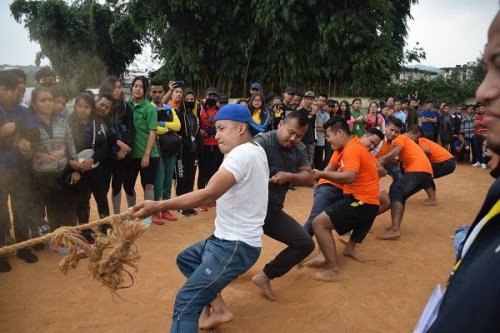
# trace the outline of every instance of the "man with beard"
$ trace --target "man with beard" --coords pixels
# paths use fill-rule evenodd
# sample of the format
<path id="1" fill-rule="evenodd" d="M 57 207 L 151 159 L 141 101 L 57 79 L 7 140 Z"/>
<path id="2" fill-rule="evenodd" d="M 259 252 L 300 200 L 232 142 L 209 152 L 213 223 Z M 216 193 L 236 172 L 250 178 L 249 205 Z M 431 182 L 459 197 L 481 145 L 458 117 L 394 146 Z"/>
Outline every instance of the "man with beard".
<path id="1" fill-rule="evenodd" d="M 308 186 L 312 184 L 312 170 L 307 155 L 305 147 L 301 142 L 308 129 L 308 118 L 302 111 L 291 111 L 280 124 L 278 130 L 260 134 L 255 137 L 255 141 L 264 148 L 267 156 L 270 171 L 268 208 L 263 230 L 266 235 L 289 246 L 282 251 L 271 261 L 265 265 L 264 269 L 252 278 L 253 282 L 261 289 L 265 297 L 274 301 L 276 297 L 270 286 L 270 281 L 275 278 L 281 277 L 310 254 L 314 249 L 314 242 L 302 226 L 294 219 L 283 211 L 284 203 L 289 184 L 294 184 L 300 186 Z"/>
<path id="2" fill-rule="evenodd" d="M 438 310 L 436 319 L 428 324 L 432 325 L 427 332 L 500 332 L 500 322 L 498 317 L 500 306 L 499 288 L 500 274 L 500 212 L 500 185 L 498 159 L 500 152 L 500 72 L 497 65 L 500 60 L 500 16 L 498 12 L 490 27 L 488 34 L 488 42 L 483 55 L 483 60 L 486 70 L 486 75 L 482 83 L 476 92 L 477 99 L 486 106 L 484 124 L 487 129 L 487 144 L 490 150 L 496 155 L 490 164 L 493 169 L 492 176 L 497 178 L 488 193 L 481 209 L 471 227 L 458 255 L 458 259 L 449 278 L 447 287 L 441 302 L 437 302 L 436 308 L 431 310 Z"/>

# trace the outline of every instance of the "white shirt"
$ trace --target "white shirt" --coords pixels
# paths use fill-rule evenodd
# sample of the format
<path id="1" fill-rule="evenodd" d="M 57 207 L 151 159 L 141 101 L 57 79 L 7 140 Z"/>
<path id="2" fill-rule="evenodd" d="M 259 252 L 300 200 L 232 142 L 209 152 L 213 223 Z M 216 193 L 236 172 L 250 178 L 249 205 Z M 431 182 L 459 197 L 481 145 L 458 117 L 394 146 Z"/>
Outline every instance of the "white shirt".
<path id="1" fill-rule="evenodd" d="M 218 238 L 226 240 L 239 240 L 244 242 L 251 246 L 258 247 L 262 247 L 261 237 L 263 233 L 263 224 L 267 213 L 268 195 L 269 169 L 266 154 L 262 147 L 253 143 L 245 143 L 234 148 L 227 154 L 220 168 L 223 168 L 234 176 L 236 183 L 222 196 L 217 201 L 215 225 L 215 230 L 214 235 Z"/>

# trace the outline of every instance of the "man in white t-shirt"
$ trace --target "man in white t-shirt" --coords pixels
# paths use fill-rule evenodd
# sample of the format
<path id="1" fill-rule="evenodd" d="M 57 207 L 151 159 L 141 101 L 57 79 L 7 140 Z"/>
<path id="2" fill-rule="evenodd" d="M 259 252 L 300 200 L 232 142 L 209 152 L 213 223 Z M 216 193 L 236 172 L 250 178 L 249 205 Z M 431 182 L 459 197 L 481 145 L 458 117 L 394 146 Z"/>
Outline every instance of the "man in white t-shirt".
<path id="1" fill-rule="evenodd" d="M 257 260 L 260 254 L 264 220 L 267 212 L 269 172 L 266 155 L 263 149 L 253 141 L 252 136 L 264 130 L 253 121 L 248 108 L 238 104 L 228 104 L 220 109 L 215 118 L 216 136 L 220 150 L 226 157 L 221 166 L 204 189 L 192 192 L 165 201 L 146 201 L 134 207 L 132 217 L 145 217 L 164 210 L 188 209 L 208 204 L 217 200 L 217 207 L 214 234 L 207 239 L 191 246 L 177 256 L 177 266 L 188 279 L 177 295 L 173 311 L 171 332 L 197 333 L 199 321 L 203 328 L 210 328 L 232 320 L 233 315 L 225 306 L 219 294 L 229 283 L 248 270 Z M 209 304 L 214 301 L 213 308 Z M 203 310 L 203 318 L 200 319 Z"/>

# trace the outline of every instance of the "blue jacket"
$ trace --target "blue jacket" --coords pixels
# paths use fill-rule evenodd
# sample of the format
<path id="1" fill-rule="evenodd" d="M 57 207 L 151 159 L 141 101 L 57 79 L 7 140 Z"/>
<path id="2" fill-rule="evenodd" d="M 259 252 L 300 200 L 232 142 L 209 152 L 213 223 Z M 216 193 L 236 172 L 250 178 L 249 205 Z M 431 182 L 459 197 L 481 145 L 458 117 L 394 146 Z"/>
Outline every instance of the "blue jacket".
<path id="1" fill-rule="evenodd" d="M 39 135 L 37 126 L 32 112 L 27 108 L 18 104 L 9 109 L 0 104 L 0 128 L 7 123 L 14 122 L 16 126 L 15 131 L 5 137 L 0 137 L 0 171 L 22 171 L 28 169 L 29 165 L 28 161 L 23 156 L 15 145 L 15 144 L 21 137 L 31 142 L 36 141 Z"/>

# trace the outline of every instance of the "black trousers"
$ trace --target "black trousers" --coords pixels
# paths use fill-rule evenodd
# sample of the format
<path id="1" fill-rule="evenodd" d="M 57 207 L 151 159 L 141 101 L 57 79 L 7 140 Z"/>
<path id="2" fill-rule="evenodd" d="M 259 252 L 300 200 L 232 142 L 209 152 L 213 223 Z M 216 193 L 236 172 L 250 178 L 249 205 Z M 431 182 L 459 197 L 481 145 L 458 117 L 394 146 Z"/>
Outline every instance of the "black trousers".
<path id="1" fill-rule="evenodd" d="M 320 146 L 316 145 L 315 147 L 314 156 L 314 168 L 318 169 L 319 170 L 323 170 L 325 166 L 325 146 Z"/>
<path id="2" fill-rule="evenodd" d="M 198 189 L 202 189 L 206 187 L 207 184 L 211 178 L 217 171 L 222 163 L 224 156 L 219 150 L 218 146 L 213 146 L 203 145 L 203 149 L 200 151 L 199 158 L 199 165 L 198 184 Z"/>
<path id="3" fill-rule="evenodd" d="M 289 246 L 282 251 L 270 262 L 265 265 L 263 271 L 269 279 L 273 279 L 282 276 L 308 256 L 314 250 L 315 244 L 311 237 L 301 225 L 281 209 L 277 207 L 268 207 L 267 214 L 263 228 L 264 234 Z"/>
<path id="4" fill-rule="evenodd" d="M 14 232 L 16 242 L 24 241 L 30 238 L 29 235 L 31 221 L 28 214 L 29 193 L 32 189 L 30 181 L 30 173 L 27 171 L 0 171 L 0 246 L 6 245 L 6 238 L 10 230 L 11 225 L 10 216 L 8 205 L 8 198 L 10 197 L 13 219 Z"/>
<path id="5" fill-rule="evenodd" d="M 197 158 L 198 154 L 196 153 L 189 154 L 180 154 L 175 166 L 176 184 L 176 195 L 179 196 L 193 191 L 195 178 Z"/>
<path id="6" fill-rule="evenodd" d="M 111 184 L 112 192 L 113 196 L 117 195 L 121 190 L 124 183 L 127 168 L 128 164 L 128 159 L 121 160 L 117 160 L 113 158 L 109 158 L 102 162 L 105 187 L 105 192 L 108 193 Z"/>
<path id="7" fill-rule="evenodd" d="M 150 157 L 149 161 L 149 165 L 146 169 L 141 167 L 141 158 L 131 158 L 127 160 L 126 165 L 126 169 L 124 181 L 124 186 L 125 192 L 129 195 L 135 195 L 135 183 L 140 172 L 141 180 L 141 184 L 144 190 L 147 184 L 154 185 L 155 181 L 156 174 L 159 162 L 159 157 Z"/>
<path id="8" fill-rule="evenodd" d="M 107 198 L 107 192 L 104 174 L 101 166 L 96 167 L 98 168 L 83 173 L 79 182 L 71 187 L 76 203 L 76 212 L 79 224 L 84 224 L 89 222 L 90 212 L 90 202 L 91 194 L 93 194 L 96 202 L 98 211 L 100 218 L 109 216 L 109 206 Z"/>
<path id="9" fill-rule="evenodd" d="M 76 225 L 75 203 L 72 199 L 72 195 L 71 190 L 66 180 L 69 175 L 69 171 L 63 171 L 56 173 L 35 172 L 36 184 L 46 210 L 51 231 L 53 231 L 61 226 L 72 226 Z"/>

